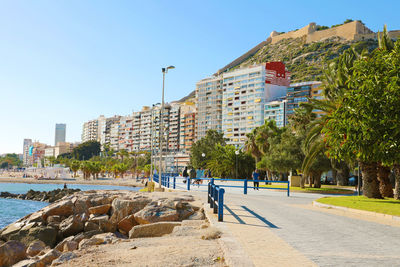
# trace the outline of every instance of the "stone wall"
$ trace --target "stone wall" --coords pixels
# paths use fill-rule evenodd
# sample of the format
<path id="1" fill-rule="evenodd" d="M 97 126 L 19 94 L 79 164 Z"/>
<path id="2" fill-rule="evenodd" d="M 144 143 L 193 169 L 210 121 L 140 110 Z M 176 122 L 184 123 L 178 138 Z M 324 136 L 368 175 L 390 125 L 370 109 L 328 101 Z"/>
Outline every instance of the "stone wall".
<path id="1" fill-rule="evenodd" d="M 297 38 L 301 37 L 305 35 L 308 35 L 316 31 L 316 25 L 315 23 L 311 23 L 306 26 L 302 28 L 295 31 L 291 31 L 286 33 L 280 34 L 279 34 L 275 31 L 272 32 L 270 36 L 272 45 L 273 44 L 278 42 L 281 40 L 289 38 Z"/>

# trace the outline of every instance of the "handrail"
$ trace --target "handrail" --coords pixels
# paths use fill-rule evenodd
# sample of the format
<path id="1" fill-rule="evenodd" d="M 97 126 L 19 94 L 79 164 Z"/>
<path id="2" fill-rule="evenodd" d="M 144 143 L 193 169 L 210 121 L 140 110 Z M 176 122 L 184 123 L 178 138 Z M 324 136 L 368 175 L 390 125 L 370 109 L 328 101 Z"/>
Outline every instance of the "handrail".
<path id="1" fill-rule="evenodd" d="M 213 212 L 214 214 L 218 213 L 218 221 L 223 222 L 223 216 L 224 196 L 225 190 L 219 186 L 214 184 L 213 178 L 212 180 L 211 178 L 211 182 L 208 183 L 208 203 L 210 204 L 210 208 L 213 208 Z"/>

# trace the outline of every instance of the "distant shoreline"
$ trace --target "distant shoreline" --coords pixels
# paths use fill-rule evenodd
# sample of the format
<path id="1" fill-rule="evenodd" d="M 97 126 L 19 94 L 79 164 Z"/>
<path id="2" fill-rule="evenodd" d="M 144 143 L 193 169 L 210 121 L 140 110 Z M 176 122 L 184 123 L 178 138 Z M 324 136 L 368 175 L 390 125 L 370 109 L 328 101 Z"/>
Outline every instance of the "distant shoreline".
<path id="1" fill-rule="evenodd" d="M 141 181 L 137 182 L 135 178 L 125 178 L 123 179 L 119 178 L 115 179 L 107 178 L 100 178 L 97 180 L 84 180 L 80 178 L 76 179 L 39 179 L 29 178 L 7 177 L 0 177 L 0 183 L 17 183 L 40 184 L 70 184 L 93 185 L 108 185 L 115 186 L 138 187 L 144 187 L 144 183 L 141 183 Z"/>

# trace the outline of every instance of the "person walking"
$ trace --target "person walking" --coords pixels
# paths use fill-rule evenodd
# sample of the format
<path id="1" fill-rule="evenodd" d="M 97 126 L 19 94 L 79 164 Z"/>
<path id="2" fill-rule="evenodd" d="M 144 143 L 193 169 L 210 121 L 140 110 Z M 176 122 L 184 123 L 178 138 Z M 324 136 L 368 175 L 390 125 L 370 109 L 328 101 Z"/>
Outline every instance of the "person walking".
<path id="1" fill-rule="evenodd" d="M 256 187 L 258 191 L 259 189 L 259 180 L 260 174 L 259 174 L 257 169 L 254 169 L 256 170 L 252 173 L 253 183 L 253 189 L 256 190 Z"/>
<path id="2" fill-rule="evenodd" d="M 184 178 L 183 182 L 186 183 L 187 181 L 187 177 L 189 176 L 188 172 L 187 167 L 185 167 L 182 175 Z"/>
<path id="3" fill-rule="evenodd" d="M 192 168 L 189 173 L 189 181 L 188 181 L 190 184 L 190 180 L 197 178 L 196 177 L 196 170 L 193 168 Z"/>

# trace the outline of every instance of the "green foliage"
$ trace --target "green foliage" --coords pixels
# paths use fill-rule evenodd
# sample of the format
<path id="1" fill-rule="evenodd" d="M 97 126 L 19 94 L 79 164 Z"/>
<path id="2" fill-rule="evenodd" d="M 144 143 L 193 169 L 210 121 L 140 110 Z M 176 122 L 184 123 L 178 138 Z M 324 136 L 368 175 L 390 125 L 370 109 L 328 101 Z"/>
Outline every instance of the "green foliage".
<path id="1" fill-rule="evenodd" d="M 223 146 L 226 144 L 225 137 L 224 139 L 223 134 L 218 132 L 214 130 L 209 130 L 204 138 L 202 138 L 194 143 L 191 149 L 190 161 L 190 165 L 196 169 L 205 168 L 208 162 L 211 158 L 212 153 L 215 149 L 216 145 L 219 144 Z M 202 156 L 204 153 L 205 157 Z"/>
<path id="2" fill-rule="evenodd" d="M 317 25 L 316 27 L 316 31 L 322 31 L 320 30 L 330 29 L 328 28 L 330 27 L 326 26 Z"/>
<path id="3" fill-rule="evenodd" d="M 98 156 L 100 153 L 100 143 L 96 141 L 87 141 L 89 142 L 85 142 L 79 145 L 75 148 L 73 149 L 72 154 L 75 159 L 82 160 L 88 160 L 92 158 L 94 156 Z"/>
<path id="4" fill-rule="evenodd" d="M 20 167 L 22 166 L 22 162 L 19 158 L 17 154 L 13 153 L 8 154 L 4 155 L 6 156 L 0 157 L 0 168 L 3 169 L 15 167 Z"/>

